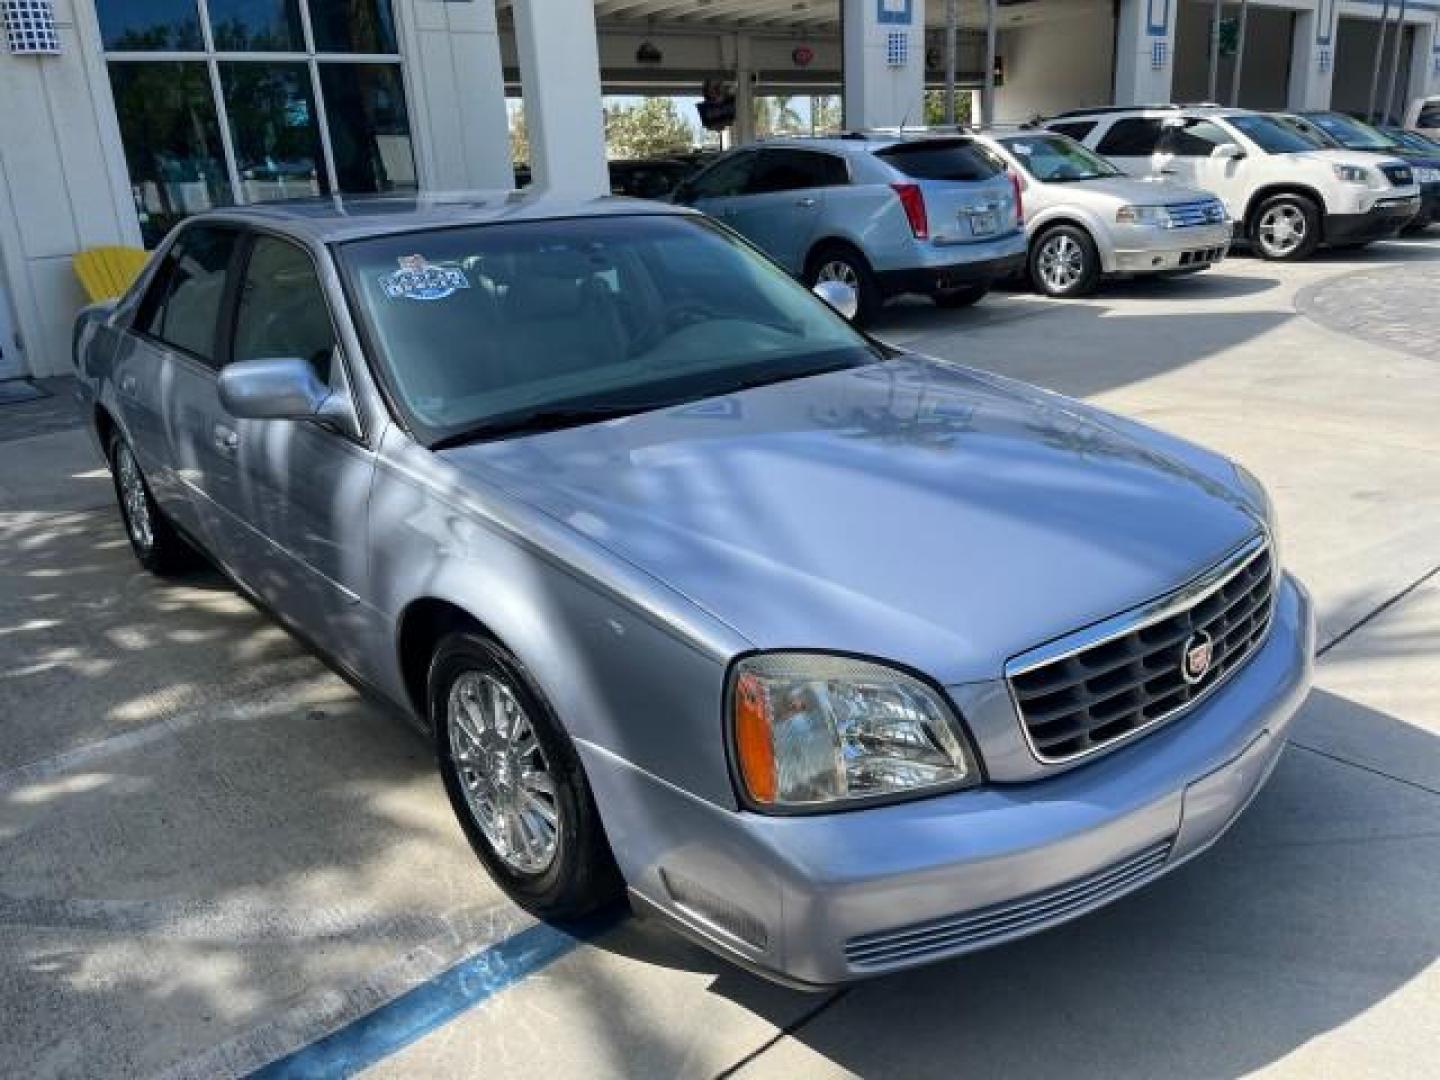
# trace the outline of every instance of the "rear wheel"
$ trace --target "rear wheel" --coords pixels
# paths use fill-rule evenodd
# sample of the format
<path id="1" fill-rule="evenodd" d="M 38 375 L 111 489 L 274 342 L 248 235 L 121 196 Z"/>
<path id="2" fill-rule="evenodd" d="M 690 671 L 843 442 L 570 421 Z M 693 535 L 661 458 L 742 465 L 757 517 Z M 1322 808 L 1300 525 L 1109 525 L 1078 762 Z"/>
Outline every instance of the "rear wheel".
<path id="1" fill-rule="evenodd" d="M 168 576 L 186 569 L 195 562 L 195 553 L 180 536 L 157 505 L 130 446 L 123 436 L 117 432 L 111 436 L 109 447 L 111 469 L 122 519 L 134 554 L 144 569 L 161 576 Z"/>
<path id="2" fill-rule="evenodd" d="M 834 244 L 819 248 L 810 258 L 806 278 L 811 287 L 823 281 L 834 281 L 848 286 L 855 291 L 857 299 L 856 323 L 863 324 L 871 320 L 878 312 L 883 304 L 883 297 L 873 272 L 864 257 L 857 251 L 848 247 Z"/>
<path id="3" fill-rule="evenodd" d="M 441 773 L 450 801 L 470 844 L 497 883 L 516 903 L 544 919 L 575 918 L 613 902 L 623 894 L 623 883 L 608 846 L 591 791 L 575 750 L 522 664 L 504 648 L 477 633 L 453 633 L 442 641 L 432 662 L 428 685 L 428 702 Z"/>
<path id="4" fill-rule="evenodd" d="M 933 296 L 934 302 L 941 307 L 955 309 L 973 306 L 986 296 L 990 290 L 990 286 L 986 284 L 975 284 L 948 289 L 938 290 Z"/>
<path id="5" fill-rule="evenodd" d="M 1032 245 L 1029 264 L 1031 281 L 1037 291 L 1047 296 L 1069 298 L 1087 295 L 1095 289 L 1101 274 L 1099 253 L 1089 233 L 1077 226 L 1059 225 L 1040 235 Z"/>
<path id="6" fill-rule="evenodd" d="M 1306 258 L 1314 252 L 1321 239 L 1321 221 L 1319 212 L 1313 201 L 1301 195 L 1284 193 L 1270 197 L 1260 204 L 1253 216 L 1250 229 L 1250 241 L 1261 258 L 1272 261 L 1296 261 Z"/>

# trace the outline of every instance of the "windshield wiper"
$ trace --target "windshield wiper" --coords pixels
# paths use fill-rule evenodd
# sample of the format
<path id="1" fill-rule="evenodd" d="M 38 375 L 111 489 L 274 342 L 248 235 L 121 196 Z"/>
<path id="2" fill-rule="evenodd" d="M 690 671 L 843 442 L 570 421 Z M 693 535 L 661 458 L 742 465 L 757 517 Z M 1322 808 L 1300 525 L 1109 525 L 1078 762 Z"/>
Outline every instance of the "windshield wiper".
<path id="1" fill-rule="evenodd" d="M 618 418 L 665 407 L 674 403 L 667 401 L 640 401 L 632 402 L 548 407 L 501 417 L 443 437 L 429 446 L 434 451 L 521 434 L 528 434 L 550 431 Z"/>

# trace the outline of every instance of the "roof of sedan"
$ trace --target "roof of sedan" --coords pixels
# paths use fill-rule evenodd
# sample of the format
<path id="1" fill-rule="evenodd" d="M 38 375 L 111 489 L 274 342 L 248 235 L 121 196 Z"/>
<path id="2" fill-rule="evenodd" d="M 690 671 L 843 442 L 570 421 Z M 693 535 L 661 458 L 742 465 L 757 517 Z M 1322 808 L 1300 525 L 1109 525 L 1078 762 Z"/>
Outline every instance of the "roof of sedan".
<path id="1" fill-rule="evenodd" d="M 519 191 L 502 190 L 390 195 L 334 196 L 264 203 L 212 211 L 205 217 L 263 224 L 322 242 L 335 242 L 389 234 L 462 225 L 600 216 L 647 214 L 688 214 L 694 211 L 654 201 L 610 196 L 580 197 L 527 189 Z"/>

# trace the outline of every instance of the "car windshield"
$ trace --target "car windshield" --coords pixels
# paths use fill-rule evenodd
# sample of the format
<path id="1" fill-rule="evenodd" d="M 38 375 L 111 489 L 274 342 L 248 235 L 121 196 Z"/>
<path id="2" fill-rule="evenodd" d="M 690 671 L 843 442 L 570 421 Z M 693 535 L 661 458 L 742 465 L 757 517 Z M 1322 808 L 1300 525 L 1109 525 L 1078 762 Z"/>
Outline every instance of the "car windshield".
<path id="1" fill-rule="evenodd" d="M 338 254 L 391 396 L 419 437 L 431 447 L 573 425 L 727 394 L 740 389 L 877 361 L 885 354 L 775 265 L 701 217 L 637 215 L 500 223 L 392 235 L 342 244 Z"/>
<path id="2" fill-rule="evenodd" d="M 1033 178 L 1040 182 L 1065 182 L 1089 180 L 1122 175 L 1121 171 L 1107 161 L 1070 139 L 1053 135 L 1027 135 L 1008 137 L 998 140 Z"/>
<path id="3" fill-rule="evenodd" d="M 1257 114 L 1244 114 L 1225 116 L 1226 122 L 1238 130 L 1267 154 L 1282 154 L 1308 152 L 1320 148 L 1320 144 L 1303 134 L 1293 126 L 1285 123 L 1276 117 Z"/>
<path id="4" fill-rule="evenodd" d="M 1394 141 L 1370 125 L 1341 114 L 1331 113 L 1306 114 L 1303 118 L 1314 124 L 1344 148 L 1363 151 L 1382 151 L 1395 149 Z"/>
<path id="5" fill-rule="evenodd" d="M 1402 146 L 1412 151 L 1440 157 L 1440 144 L 1417 133 L 1402 129 L 1385 129 L 1387 134 Z"/>

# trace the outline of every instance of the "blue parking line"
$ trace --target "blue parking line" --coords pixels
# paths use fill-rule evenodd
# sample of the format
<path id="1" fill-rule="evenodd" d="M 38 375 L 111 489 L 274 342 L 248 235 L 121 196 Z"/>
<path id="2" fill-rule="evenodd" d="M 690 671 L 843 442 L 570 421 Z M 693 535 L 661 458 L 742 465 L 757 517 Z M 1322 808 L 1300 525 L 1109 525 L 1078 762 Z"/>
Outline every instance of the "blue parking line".
<path id="1" fill-rule="evenodd" d="M 395 1053 L 469 1009 L 566 955 L 580 944 L 619 922 L 617 914 L 607 914 L 559 927 L 543 922 L 494 944 L 338 1030 L 251 1073 L 253 1080 L 325 1080 L 350 1076 Z"/>

